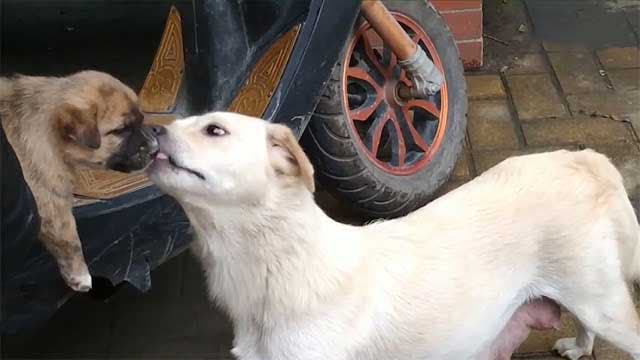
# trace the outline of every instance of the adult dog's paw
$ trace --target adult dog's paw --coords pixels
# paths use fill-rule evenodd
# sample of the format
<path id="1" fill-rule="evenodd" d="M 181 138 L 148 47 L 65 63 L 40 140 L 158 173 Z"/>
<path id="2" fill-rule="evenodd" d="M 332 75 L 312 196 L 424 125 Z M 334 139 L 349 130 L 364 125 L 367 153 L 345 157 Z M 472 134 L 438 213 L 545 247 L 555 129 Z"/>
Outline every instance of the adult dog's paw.
<path id="1" fill-rule="evenodd" d="M 553 350 L 557 351 L 561 356 L 573 360 L 578 360 L 582 357 L 591 355 L 590 349 L 585 348 L 578 345 L 575 338 L 563 338 L 556 341 L 555 345 L 553 346 Z"/>

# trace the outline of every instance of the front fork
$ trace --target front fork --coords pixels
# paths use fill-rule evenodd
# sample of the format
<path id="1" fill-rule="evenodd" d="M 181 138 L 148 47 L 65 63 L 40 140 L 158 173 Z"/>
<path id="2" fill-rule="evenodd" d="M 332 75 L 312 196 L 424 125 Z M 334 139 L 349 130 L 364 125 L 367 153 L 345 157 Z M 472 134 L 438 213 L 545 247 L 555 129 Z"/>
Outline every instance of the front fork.
<path id="1" fill-rule="evenodd" d="M 397 56 L 399 65 L 406 71 L 413 84 L 413 87 L 401 86 L 398 91 L 399 96 L 406 99 L 413 98 L 426 98 L 437 93 L 441 88 L 444 82 L 443 74 L 440 71 L 428 57 L 423 49 L 415 44 L 406 32 L 395 19 L 380 0 L 363 0 L 361 7 L 362 14 L 376 32 L 389 47 L 392 52 Z"/>

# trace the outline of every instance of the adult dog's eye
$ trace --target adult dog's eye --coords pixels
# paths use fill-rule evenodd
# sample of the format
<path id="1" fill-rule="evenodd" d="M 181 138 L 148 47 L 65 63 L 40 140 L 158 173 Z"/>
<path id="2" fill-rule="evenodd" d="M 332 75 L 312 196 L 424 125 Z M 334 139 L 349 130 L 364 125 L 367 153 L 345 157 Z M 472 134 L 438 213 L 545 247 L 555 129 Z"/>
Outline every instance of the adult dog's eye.
<path id="1" fill-rule="evenodd" d="M 205 128 L 205 133 L 209 136 L 222 136 L 227 135 L 227 131 L 217 125 L 211 124 Z"/>

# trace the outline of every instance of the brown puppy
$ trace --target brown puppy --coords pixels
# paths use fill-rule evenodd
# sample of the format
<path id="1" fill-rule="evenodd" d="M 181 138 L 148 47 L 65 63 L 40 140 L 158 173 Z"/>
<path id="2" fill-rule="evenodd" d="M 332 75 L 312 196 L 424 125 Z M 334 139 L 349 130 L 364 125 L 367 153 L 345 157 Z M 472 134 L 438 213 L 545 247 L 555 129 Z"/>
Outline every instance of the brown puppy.
<path id="1" fill-rule="evenodd" d="M 150 131 L 142 127 L 143 117 L 137 106 L 137 96 L 130 88 L 108 74 L 94 71 L 83 71 L 67 77 L 40 77 L 18 76 L 0 79 L 0 116 L 4 130 L 20 162 L 27 183 L 33 192 L 41 219 L 40 237 L 46 247 L 56 259 L 62 276 L 70 287 L 77 291 L 88 291 L 91 287 L 91 277 L 85 262 L 72 211 L 72 182 L 75 169 L 84 167 L 108 169 L 127 172 L 144 169 L 157 150 L 157 143 Z"/>

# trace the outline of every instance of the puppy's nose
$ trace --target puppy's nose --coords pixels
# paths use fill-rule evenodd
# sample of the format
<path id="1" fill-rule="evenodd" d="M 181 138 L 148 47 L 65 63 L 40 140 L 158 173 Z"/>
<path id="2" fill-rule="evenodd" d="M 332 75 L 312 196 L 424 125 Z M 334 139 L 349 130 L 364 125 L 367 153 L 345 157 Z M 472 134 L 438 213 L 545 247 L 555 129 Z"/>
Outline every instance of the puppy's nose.
<path id="1" fill-rule="evenodd" d="M 166 134 L 166 128 L 163 126 L 157 125 L 151 126 L 151 128 L 152 133 L 157 137 Z"/>

